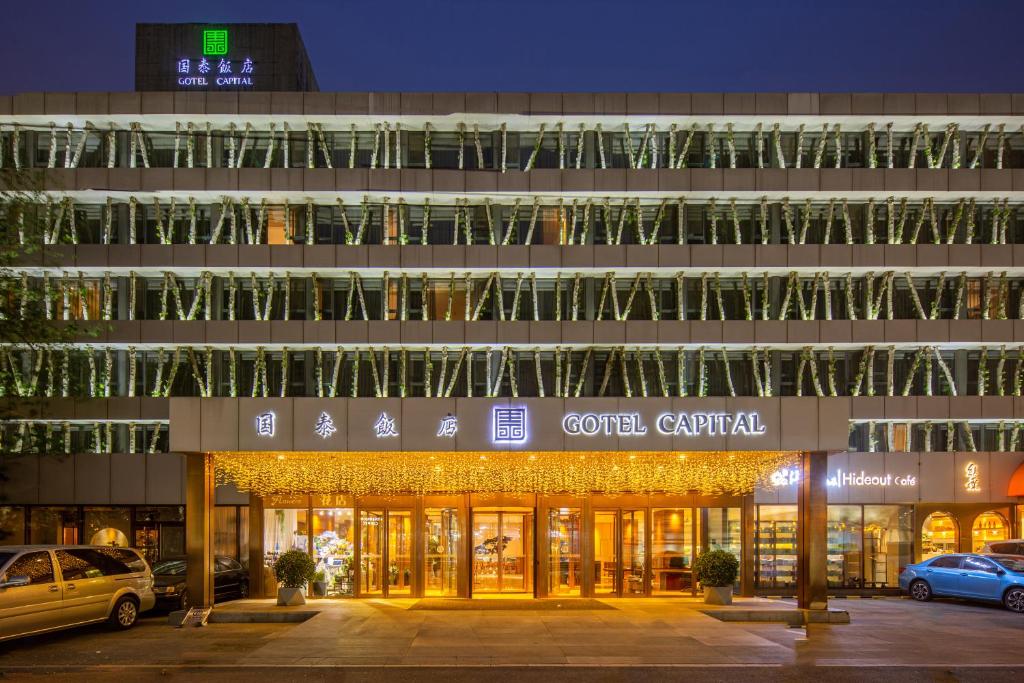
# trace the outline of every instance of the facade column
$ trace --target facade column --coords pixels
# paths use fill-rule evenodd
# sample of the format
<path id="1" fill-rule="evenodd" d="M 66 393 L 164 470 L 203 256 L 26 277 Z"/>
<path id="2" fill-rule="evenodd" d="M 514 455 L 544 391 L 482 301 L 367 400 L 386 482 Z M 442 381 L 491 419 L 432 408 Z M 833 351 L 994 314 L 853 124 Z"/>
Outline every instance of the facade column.
<path id="1" fill-rule="evenodd" d="M 742 496 L 741 521 L 741 554 L 740 577 L 740 596 L 745 597 L 753 597 L 755 593 L 756 532 L 756 516 L 755 493 L 750 493 Z"/>
<path id="2" fill-rule="evenodd" d="M 191 604 L 197 607 L 212 607 L 214 603 L 214 556 L 213 541 L 215 493 L 214 463 L 212 455 L 207 453 L 187 453 L 186 458 L 186 523 L 185 527 L 187 564 L 186 582 Z"/>
<path id="3" fill-rule="evenodd" d="M 264 597 L 264 550 L 263 546 L 264 534 L 264 521 L 263 498 L 250 492 L 249 497 L 248 557 L 249 577 L 249 596 L 254 597 Z"/>
<path id="4" fill-rule="evenodd" d="M 800 463 L 801 474 L 798 486 L 798 569 L 797 579 L 798 607 L 802 609 L 827 609 L 827 467 L 828 459 L 826 451 L 802 452 Z"/>

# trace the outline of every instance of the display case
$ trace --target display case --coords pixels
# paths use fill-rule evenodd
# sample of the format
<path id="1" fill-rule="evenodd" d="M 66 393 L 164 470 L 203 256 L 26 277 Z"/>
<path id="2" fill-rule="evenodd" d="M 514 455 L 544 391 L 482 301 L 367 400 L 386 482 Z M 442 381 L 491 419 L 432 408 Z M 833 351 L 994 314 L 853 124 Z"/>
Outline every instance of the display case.
<path id="1" fill-rule="evenodd" d="M 795 520 L 759 520 L 757 527 L 757 585 L 762 588 L 787 588 L 796 586 L 797 572 L 797 525 Z"/>

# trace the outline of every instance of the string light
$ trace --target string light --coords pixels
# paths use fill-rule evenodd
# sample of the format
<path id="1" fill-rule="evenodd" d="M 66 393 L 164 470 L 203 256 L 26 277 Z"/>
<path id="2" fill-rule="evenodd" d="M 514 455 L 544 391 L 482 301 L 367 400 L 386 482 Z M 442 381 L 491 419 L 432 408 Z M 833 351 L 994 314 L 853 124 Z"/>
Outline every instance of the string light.
<path id="1" fill-rule="evenodd" d="M 798 453 L 777 451 L 705 452 L 639 452 L 600 451 L 583 454 L 568 452 L 472 452 L 294 452 L 285 457 L 271 452 L 213 452 L 218 483 L 233 483 L 241 490 L 260 495 L 329 494 L 342 492 L 353 495 L 381 495 L 478 492 L 555 494 L 619 493 L 746 494 L 758 487 L 771 487 L 770 476 L 775 471 L 796 464 Z"/>

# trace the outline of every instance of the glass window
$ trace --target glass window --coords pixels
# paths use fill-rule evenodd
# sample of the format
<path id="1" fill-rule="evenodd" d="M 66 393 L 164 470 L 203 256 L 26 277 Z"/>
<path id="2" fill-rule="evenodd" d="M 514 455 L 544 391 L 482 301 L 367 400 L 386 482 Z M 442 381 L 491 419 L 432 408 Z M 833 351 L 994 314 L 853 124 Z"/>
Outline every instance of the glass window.
<path id="1" fill-rule="evenodd" d="M 582 578 L 582 511 L 578 508 L 558 508 L 549 510 L 549 559 L 549 593 L 553 595 L 580 595 Z"/>
<path id="2" fill-rule="evenodd" d="M 144 566 L 134 553 L 113 548 L 109 549 L 72 548 L 55 551 L 65 581 L 70 580 L 127 574 L 144 570 Z M 129 552 L 130 558 L 116 553 Z"/>
<path id="3" fill-rule="evenodd" d="M 742 539 L 741 508 L 706 508 L 707 520 L 707 549 L 721 549 L 731 553 L 742 563 Z"/>
<path id="4" fill-rule="evenodd" d="M 921 551 L 922 561 L 938 555 L 955 552 L 958 545 L 958 532 L 956 523 L 952 516 L 944 512 L 936 512 L 929 515 L 923 522 L 921 534 Z"/>
<path id="5" fill-rule="evenodd" d="M 79 543 L 79 524 L 78 509 L 73 507 L 32 507 L 30 515 L 30 543 L 37 544 L 73 545 Z"/>
<path id="6" fill-rule="evenodd" d="M 27 576 L 32 584 L 54 583 L 53 567 L 50 554 L 45 551 L 27 553 L 16 559 L 8 568 L 5 573 L 8 580 L 16 576 Z"/>
<path id="7" fill-rule="evenodd" d="M 131 529 L 129 508 L 98 507 L 86 507 L 84 511 L 84 536 L 89 545 L 99 545 L 115 547 L 130 547 L 129 537 Z"/>
<path id="8" fill-rule="evenodd" d="M 997 573 L 997 568 L 993 563 L 985 559 L 972 557 L 964 557 L 963 568 L 967 570 L 987 572 L 988 573 Z"/>
<path id="9" fill-rule="evenodd" d="M 0 509 L 0 546 L 9 545 L 20 545 L 25 543 L 25 509 L 20 506 L 2 506 Z"/>
<path id="10" fill-rule="evenodd" d="M 354 510 L 350 508 L 321 508 L 313 510 L 312 525 L 314 556 L 318 571 L 323 571 L 327 587 L 327 594 L 348 595 L 352 593 L 354 570 Z"/>
<path id="11" fill-rule="evenodd" d="M 264 560 L 266 565 L 272 567 L 277 558 L 283 553 L 294 549 L 308 551 L 308 536 L 307 511 L 303 509 L 264 509 Z"/>
<path id="12" fill-rule="evenodd" d="M 959 568 L 961 563 L 961 556 L 938 556 L 927 566 L 935 568 L 953 568 L 951 569 Z"/>
<path id="13" fill-rule="evenodd" d="M 215 506 L 214 511 L 214 537 L 213 542 L 215 555 L 233 558 L 237 557 L 238 549 L 238 515 L 236 506 Z"/>
<path id="14" fill-rule="evenodd" d="M 796 586 L 797 561 L 797 507 L 793 505 L 760 505 L 758 509 L 758 517 L 755 543 L 757 554 L 757 562 L 755 566 L 757 586 L 761 588 L 788 588 Z"/>
<path id="15" fill-rule="evenodd" d="M 695 532 L 699 535 L 692 507 L 679 509 L 655 509 L 652 513 L 652 593 L 657 594 L 667 594 L 692 593 L 694 586 L 692 572 L 692 563 L 695 550 Z"/>
<path id="16" fill-rule="evenodd" d="M 981 514 L 975 519 L 972 530 L 972 552 L 980 552 L 988 542 L 1007 540 L 1009 535 L 1007 522 L 1002 514 L 994 511 L 989 511 Z"/>
<path id="17" fill-rule="evenodd" d="M 861 588 L 862 528 L 861 507 L 857 505 L 829 505 L 827 527 L 827 578 L 829 587 L 852 588 Z"/>
<path id="18" fill-rule="evenodd" d="M 864 505 L 864 586 L 873 588 L 898 586 L 900 569 L 911 563 L 913 554 L 912 531 L 913 510 L 911 506 L 881 505 Z"/>
<path id="19" fill-rule="evenodd" d="M 1012 556 L 994 556 L 992 559 L 1003 567 L 1011 571 L 1018 572 L 1024 572 L 1024 558 Z"/>

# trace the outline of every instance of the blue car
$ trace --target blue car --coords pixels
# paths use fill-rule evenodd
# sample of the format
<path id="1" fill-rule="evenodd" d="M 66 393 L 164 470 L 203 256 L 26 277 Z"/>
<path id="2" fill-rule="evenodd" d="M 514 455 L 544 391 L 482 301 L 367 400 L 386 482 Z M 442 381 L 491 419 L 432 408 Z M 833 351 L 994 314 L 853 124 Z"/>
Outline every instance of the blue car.
<path id="1" fill-rule="evenodd" d="M 900 575 L 900 585 L 914 600 L 927 601 L 934 596 L 947 596 L 1003 603 L 1006 608 L 1015 612 L 1024 613 L 1024 556 L 999 554 L 985 555 L 972 553 L 941 555 L 916 564 L 906 566 Z"/>

